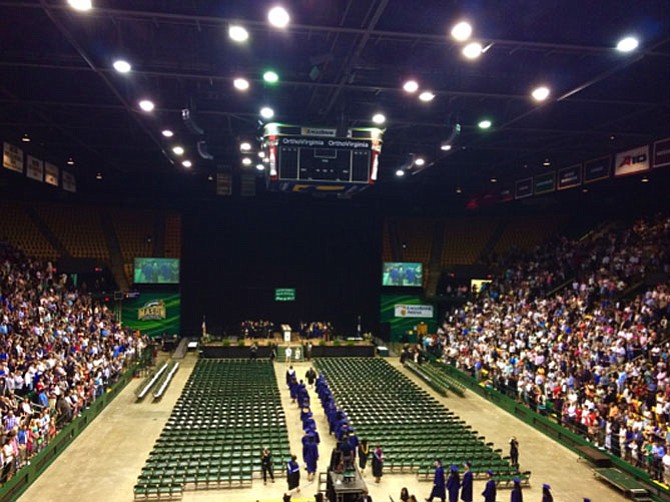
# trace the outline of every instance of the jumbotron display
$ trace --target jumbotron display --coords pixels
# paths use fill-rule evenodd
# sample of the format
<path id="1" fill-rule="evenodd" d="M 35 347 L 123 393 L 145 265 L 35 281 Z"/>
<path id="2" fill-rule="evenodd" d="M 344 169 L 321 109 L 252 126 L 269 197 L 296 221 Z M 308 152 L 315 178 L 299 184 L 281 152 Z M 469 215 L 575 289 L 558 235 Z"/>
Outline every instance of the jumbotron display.
<path id="1" fill-rule="evenodd" d="M 332 193 L 340 195 L 357 193 L 377 180 L 379 156 L 381 151 L 383 130 L 376 128 L 351 128 L 346 131 L 346 137 L 339 137 L 336 128 L 321 128 L 294 126 L 276 123 L 271 123 L 264 126 L 263 147 L 268 163 L 268 188 L 278 191 Z"/>
<path id="2" fill-rule="evenodd" d="M 422 273 L 422 263 L 408 262 L 384 262 L 383 269 L 382 286 L 421 287 L 423 278 Z"/>
<path id="3" fill-rule="evenodd" d="M 180 266 L 179 259 L 173 258 L 158 258 L 144 257 L 134 259 L 134 271 L 133 276 L 134 280 L 134 284 L 178 284 L 180 281 Z"/>

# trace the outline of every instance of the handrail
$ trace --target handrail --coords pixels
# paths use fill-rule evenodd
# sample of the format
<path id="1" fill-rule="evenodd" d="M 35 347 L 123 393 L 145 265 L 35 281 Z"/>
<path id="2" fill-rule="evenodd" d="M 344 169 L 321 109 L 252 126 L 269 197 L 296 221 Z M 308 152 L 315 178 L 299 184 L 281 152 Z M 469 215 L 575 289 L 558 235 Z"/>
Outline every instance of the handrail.
<path id="1" fill-rule="evenodd" d="M 173 377 L 179 367 L 179 363 L 174 363 L 174 365 L 159 388 L 153 395 L 154 399 L 159 399 L 163 394 L 167 388 Z"/>
<path id="2" fill-rule="evenodd" d="M 144 385 L 141 390 L 137 395 L 138 400 L 142 400 L 159 379 L 162 373 L 166 370 L 168 366 L 168 362 L 165 362 L 161 368 L 157 371 L 147 384 Z"/>

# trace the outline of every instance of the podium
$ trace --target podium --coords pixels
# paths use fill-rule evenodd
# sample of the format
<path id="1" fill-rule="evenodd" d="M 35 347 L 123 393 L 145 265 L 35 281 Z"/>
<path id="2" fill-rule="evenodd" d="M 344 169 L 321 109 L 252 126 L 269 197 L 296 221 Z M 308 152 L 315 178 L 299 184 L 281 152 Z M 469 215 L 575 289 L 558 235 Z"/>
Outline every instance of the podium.
<path id="1" fill-rule="evenodd" d="M 359 471 L 357 469 L 344 473 L 337 473 L 331 470 L 328 474 L 327 487 L 327 495 L 329 502 L 353 502 L 357 500 L 359 496 L 366 490 L 366 483 L 362 478 Z"/>

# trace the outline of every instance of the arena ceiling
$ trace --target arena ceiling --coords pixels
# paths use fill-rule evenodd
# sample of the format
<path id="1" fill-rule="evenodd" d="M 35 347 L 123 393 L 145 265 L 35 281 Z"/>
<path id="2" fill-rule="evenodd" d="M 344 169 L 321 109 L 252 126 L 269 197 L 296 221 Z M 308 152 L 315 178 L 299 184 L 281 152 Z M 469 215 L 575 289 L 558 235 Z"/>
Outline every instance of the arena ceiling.
<path id="1" fill-rule="evenodd" d="M 67 0 L 0 1 L 0 137 L 18 142 L 25 134 L 42 154 L 64 165 L 71 157 L 79 179 L 94 179 L 98 174 L 129 180 L 139 177 L 207 180 L 222 165 L 244 170 L 240 143 L 250 141 L 255 149 L 263 105 L 273 108 L 277 122 L 318 126 L 372 126 L 372 115 L 382 112 L 386 118 L 380 184 L 414 183 L 451 193 L 454 189 L 481 190 L 494 178 L 501 182 L 644 144 L 670 134 L 670 3 L 666 0 L 625 1 L 519 0 L 465 2 L 454 0 L 286 0 L 282 3 L 291 19 L 285 28 L 271 26 L 267 12 L 280 1 L 234 0 L 93 0 L 90 11 L 75 11 Z M 411 154 L 426 159 L 420 174 L 397 180 L 395 174 Z M 457 42 L 449 32 L 462 19 L 473 25 L 471 39 Z M 640 45 L 629 53 L 616 50 L 617 43 L 626 36 L 636 37 Z M 462 48 L 474 40 L 481 44 L 482 52 L 475 60 L 464 57 Z M 182 109 L 190 108 L 195 126 L 204 132 L 200 138 L 182 120 Z M 534 101 L 530 91 L 544 85 L 551 91 L 545 102 Z M 229 36 L 231 26 L 243 26 L 249 37 L 242 43 Z M 121 58 L 133 66 L 128 73 L 119 73 L 112 64 Z M 138 107 L 140 99 L 152 100 L 156 108 L 149 114 Z M 277 83 L 267 83 L 262 76 L 270 68 L 280 77 Z M 203 139 L 211 159 L 201 158 L 195 147 Z M 408 80 L 416 80 L 419 89 L 411 94 L 402 88 Z M 234 86 L 238 78 L 246 79 L 250 88 L 241 91 Z M 418 96 L 427 90 L 435 95 L 431 101 L 421 101 Z M 484 118 L 492 122 L 486 131 L 477 126 Z M 178 144 L 186 150 L 180 157 L 171 149 Z M 171 139 L 161 135 L 165 128 L 175 132 Z M 451 151 L 441 150 L 444 140 L 450 140 Z M 192 167 L 181 166 L 187 157 Z"/>

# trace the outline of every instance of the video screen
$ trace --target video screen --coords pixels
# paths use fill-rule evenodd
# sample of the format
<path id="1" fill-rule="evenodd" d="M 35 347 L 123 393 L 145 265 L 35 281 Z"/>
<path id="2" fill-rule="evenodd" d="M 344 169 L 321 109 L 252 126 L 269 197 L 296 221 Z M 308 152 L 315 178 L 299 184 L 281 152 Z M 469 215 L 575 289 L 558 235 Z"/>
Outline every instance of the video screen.
<path id="1" fill-rule="evenodd" d="M 134 263 L 134 271 L 133 275 L 135 284 L 178 284 L 180 271 L 179 264 L 179 259 L 173 258 L 135 258 Z"/>
<path id="2" fill-rule="evenodd" d="M 383 266 L 382 286 L 422 287 L 422 263 L 404 262 L 386 262 Z"/>

